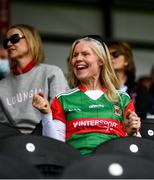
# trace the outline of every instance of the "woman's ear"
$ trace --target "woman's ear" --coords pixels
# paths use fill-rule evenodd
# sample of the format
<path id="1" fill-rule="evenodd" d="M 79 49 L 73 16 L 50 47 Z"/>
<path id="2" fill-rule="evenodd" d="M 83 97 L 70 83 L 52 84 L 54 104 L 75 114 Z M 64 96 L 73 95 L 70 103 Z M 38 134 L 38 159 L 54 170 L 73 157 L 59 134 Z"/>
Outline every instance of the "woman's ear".
<path id="1" fill-rule="evenodd" d="M 102 66 L 103 64 L 102 60 L 99 60 L 98 62 L 99 66 Z"/>

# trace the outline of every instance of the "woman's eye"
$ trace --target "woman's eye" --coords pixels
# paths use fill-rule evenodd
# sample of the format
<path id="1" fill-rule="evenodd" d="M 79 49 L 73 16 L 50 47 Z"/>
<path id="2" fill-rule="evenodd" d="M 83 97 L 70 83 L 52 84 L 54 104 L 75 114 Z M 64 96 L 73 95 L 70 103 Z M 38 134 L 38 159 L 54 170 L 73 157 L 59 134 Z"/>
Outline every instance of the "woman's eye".
<path id="1" fill-rule="evenodd" d="M 90 54 L 88 53 L 83 53 L 84 56 L 88 56 Z"/>
<path id="2" fill-rule="evenodd" d="M 77 54 L 73 54 L 73 57 L 77 57 Z"/>

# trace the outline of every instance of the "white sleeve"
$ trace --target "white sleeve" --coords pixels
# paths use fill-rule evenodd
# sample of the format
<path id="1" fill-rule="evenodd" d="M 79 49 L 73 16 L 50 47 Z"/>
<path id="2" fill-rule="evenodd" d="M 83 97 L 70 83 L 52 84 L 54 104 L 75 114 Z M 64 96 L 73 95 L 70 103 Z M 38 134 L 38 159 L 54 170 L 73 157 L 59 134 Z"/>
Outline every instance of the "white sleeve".
<path id="1" fill-rule="evenodd" d="M 42 135 L 45 136 L 49 137 L 65 142 L 66 129 L 66 125 L 62 122 L 59 120 L 54 119 L 53 121 L 52 114 L 53 113 L 43 114 L 42 112 L 42 127 L 43 125 Z"/>
<path id="2" fill-rule="evenodd" d="M 142 137 L 140 132 L 139 131 L 136 133 L 136 137 Z"/>

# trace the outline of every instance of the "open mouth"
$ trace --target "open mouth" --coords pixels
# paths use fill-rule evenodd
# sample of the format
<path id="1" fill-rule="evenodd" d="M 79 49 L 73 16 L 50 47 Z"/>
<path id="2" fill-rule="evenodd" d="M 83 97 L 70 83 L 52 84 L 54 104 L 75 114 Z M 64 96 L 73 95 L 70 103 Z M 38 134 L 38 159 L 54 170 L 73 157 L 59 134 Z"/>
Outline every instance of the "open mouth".
<path id="1" fill-rule="evenodd" d="M 88 68 L 88 66 L 86 65 L 76 65 L 76 69 L 78 70 L 82 70 Z"/>

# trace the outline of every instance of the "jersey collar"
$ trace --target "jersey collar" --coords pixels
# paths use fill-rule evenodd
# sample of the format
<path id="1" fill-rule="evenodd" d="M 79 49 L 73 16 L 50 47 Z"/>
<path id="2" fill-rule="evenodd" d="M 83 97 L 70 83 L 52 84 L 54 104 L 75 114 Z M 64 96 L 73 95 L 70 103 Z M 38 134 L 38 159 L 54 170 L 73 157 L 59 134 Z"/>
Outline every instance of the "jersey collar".
<path id="1" fill-rule="evenodd" d="M 83 86 L 80 84 L 79 83 L 79 87 L 78 85 L 79 89 L 83 92 L 86 92 L 87 90 L 87 88 Z M 106 88 L 102 86 L 100 90 L 103 90 L 101 91 L 106 92 L 107 89 Z"/>
<path id="2" fill-rule="evenodd" d="M 32 60 L 31 62 L 27 64 L 24 68 L 19 71 L 19 70 L 16 65 L 14 68 L 13 69 L 13 74 L 17 75 L 26 73 L 27 72 L 31 70 L 36 64 L 35 60 Z"/>

